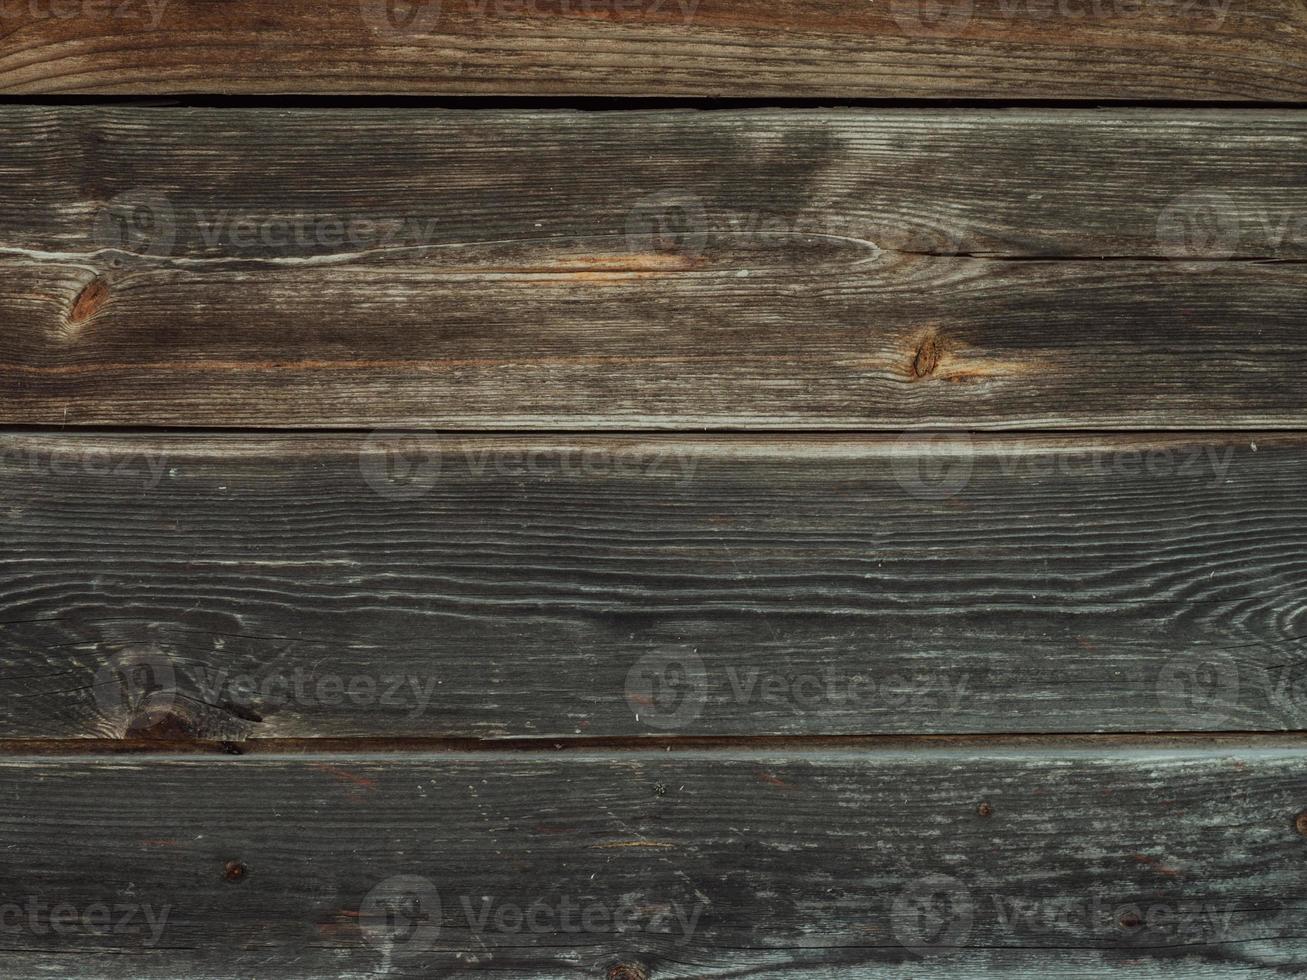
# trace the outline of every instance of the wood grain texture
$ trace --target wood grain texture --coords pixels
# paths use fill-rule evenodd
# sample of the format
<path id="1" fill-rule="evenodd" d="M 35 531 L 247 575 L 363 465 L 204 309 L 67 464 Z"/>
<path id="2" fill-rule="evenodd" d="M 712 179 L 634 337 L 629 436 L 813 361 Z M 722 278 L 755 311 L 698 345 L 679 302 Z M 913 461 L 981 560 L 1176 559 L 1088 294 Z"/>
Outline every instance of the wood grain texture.
<path id="1" fill-rule="evenodd" d="M 0 338 L 0 420 L 11 424 L 365 428 L 379 426 L 481 430 L 1037 428 L 1295 428 L 1307 421 L 1307 342 L 1301 311 L 1307 288 L 1307 266 L 1234 263 L 1198 275 L 1164 263 L 999 263 L 976 259 L 880 255 L 870 260 L 852 247 L 815 265 L 768 268 L 744 255 L 729 269 L 677 272 L 450 273 L 412 266 L 218 270 L 136 268 L 111 273 L 108 304 L 89 321 L 68 318 L 95 278 L 84 262 L 0 261 L 0 312 L 21 328 Z"/>
<path id="2" fill-rule="evenodd" d="M 1301 653 L 1307 581 L 1307 437 L 1285 435 L 1022 438 L 605 438 L 9 435 L 0 440 L 0 738 L 531 737 L 999 732 L 1294 730 L 1307 729 L 1307 688 Z"/>
<path id="3" fill-rule="evenodd" d="M 532 259 L 547 273 L 548 261 L 608 255 L 617 272 L 666 244 L 655 271 L 679 253 L 713 267 L 716 253 L 749 245 L 768 246 L 778 265 L 823 237 L 859 239 L 865 248 L 1023 258 L 1161 257 L 1173 254 L 1175 243 L 1159 237 L 1159 222 L 1172 206 L 1212 196 L 1213 218 L 1237 219 L 1228 254 L 1236 258 L 1307 258 L 1307 183 L 1300 164 L 1307 149 L 1307 125 L 1299 111 L 1136 109 L 1085 110 L 775 109 L 593 111 L 399 108 L 291 109 L 7 105 L 0 108 L 6 139 L 0 153 L 9 192 L 0 201 L 0 247 L 82 254 L 111 246 L 160 258 L 248 260 L 335 259 L 418 257 L 426 266 L 476 269 L 512 255 Z M 133 203 L 166 205 L 167 236 L 132 218 Z M 694 215 L 669 214 L 665 230 L 654 223 L 660 212 L 698 201 Z M 381 227 L 327 228 L 329 220 Z"/>
<path id="4" fill-rule="evenodd" d="M 637 752 L 582 755 L 455 753 L 395 759 L 352 755 L 304 759 L 1 760 L 5 940 L 0 955 L 7 976 L 195 977 L 632 977 L 939 978 L 972 975 L 1193 977 L 1272 976 L 1299 973 L 1307 962 L 1303 936 L 1304 840 L 1294 823 L 1307 798 L 1307 775 L 1299 748 L 1279 747 L 1094 752 L 951 749 L 902 752 Z M 439 896 L 413 931 L 414 908 L 398 900 L 423 886 L 395 877 L 425 878 Z M 86 911 L 103 904 L 117 913 L 102 936 L 86 926 Z M 393 930 L 378 910 L 397 905 Z"/>
<path id="5" fill-rule="evenodd" d="M 1307 235 L 1303 120 L 1293 114 L 985 113 L 739 112 L 634 114 L 159 110 L 5 109 L 18 134 L 0 156 L 14 191 L 0 207 L 0 406 L 0 420 L 23 424 L 510 428 L 838 427 L 1291 427 L 1304 423 L 1303 264 Z"/>
<path id="6" fill-rule="evenodd" d="M 745 96 L 1248 100 L 1292 102 L 1307 98 L 1303 12 L 1293 0 L 1197 0 L 1193 2 L 952 0 L 933 6 L 905 0 L 877 4 L 798 0 L 779 4 L 758 0 L 444 0 L 432 3 L 391 0 L 288 0 L 271 5 L 253 0 L 129 0 L 64 2 L 8 0 L 0 17 L 0 87 L 11 93 L 309 92 L 414 94 Z"/>

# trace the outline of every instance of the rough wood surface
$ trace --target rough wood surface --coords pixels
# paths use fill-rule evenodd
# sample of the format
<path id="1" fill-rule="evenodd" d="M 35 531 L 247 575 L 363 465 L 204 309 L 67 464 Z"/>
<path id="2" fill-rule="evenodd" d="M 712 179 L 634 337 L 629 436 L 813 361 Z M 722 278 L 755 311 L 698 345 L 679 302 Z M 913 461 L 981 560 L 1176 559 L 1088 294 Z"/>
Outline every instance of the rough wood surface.
<path id="1" fill-rule="evenodd" d="M 635 752 L 580 755 L 473 753 L 384 758 L 353 755 L 304 758 L 94 760 L 28 758 L 0 760 L 4 941 L 0 959 L 6 976 L 191 977 L 593 977 L 940 978 L 972 975 L 1198 977 L 1289 975 L 1307 968 L 1303 902 L 1307 775 L 1299 748 L 1289 743 L 1224 749 L 1002 750 L 959 748 L 894 752 Z M 104 905 L 113 916 L 87 919 Z"/>
<path id="2" fill-rule="evenodd" d="M 768 268 L 751 256 L 736 256 L 730 268 L 694 271 L 448 273 L 416 263 L 382 267 L 113 270 L 106 303 L 90 320 L 69 315 L 95 282 L 94 262 L 0 261 L 0 313 L 20 327 L 0 338 L 0 422 L 20 424 L 492 429 L 981 428 L 1292 428 L 1307 422 L 1307 341 L 1302 312 L 1307 266 L 1234 263 L 1197 275 L 1161 262 L 1014 263 L 882 253 L 871 259 L 852 245 L 812 262 Z"/>
<path id="3" fill-rule="evenodd" d="M 424 266 L 467 270 L 510 256 L 562 260 L 588 249 L 632 262 L 660 244 L 714 267 L 716 253 L 754 243 L 779 266 L 803 256 L 811 237 L 852 238 L 866 250 L 954 251 L 994 258 L 1163 258 L 1184 245 L 1181 217 L 1207 218 L 1232 258 L 1307 259 L 1306 120 L 1298 111 L 1138 109 L 1083 110 L 775 109 L 595 111 L 392 108 L 239 109 L 94 105 L 0 106 L 6 140 L 0 151 L 8 192 L 0 201 L 0 247 L 83 254 L 112 246 L 161 258 L 247 260 L 251 265 L 295 258 L 421 260 Z M 150 203 L 165 205 L 168 235 L 147 221 Z"/>
<path id="4" fill-rule="evenodd" d="M 475 113 L 8 108 L 14 135 L 0 153 L 8 188 L 0 216 L 0 422 L 28 424 L 507 428 L 842 427 L 1283 427 L 1305 422 L 1307 353 L 1301 313 L 1307 251 L 1306 125 L 1297 114 L 1028 112 L 957 114 L 830 112 Z"/>
<path id="5" fill-rule="evenodd" d="M 1057 0 L 963 0 L 845 3 L 832 0 L 360 0 L 66 0 L 8 0 L 0 9 L 0 89 L 13 93 L 305 92 L 415 94 L 745 96 L 1239 100 L 1294 102 L 1307 98 L 1304 19 L 1295 0 Z"/>
<path id="6" fill-rule="evenodd" d="M 962 437 L 473 438 L 460 436 L 69 436 L 8 434 L 0 445 L 0 737 L 158 737 L 796 735 L 927 732 L 1307 729 L 1307 685 L 1300 656 L 1307 564 L 1307 437 L 1283 435 L 1028 438 Z"/>

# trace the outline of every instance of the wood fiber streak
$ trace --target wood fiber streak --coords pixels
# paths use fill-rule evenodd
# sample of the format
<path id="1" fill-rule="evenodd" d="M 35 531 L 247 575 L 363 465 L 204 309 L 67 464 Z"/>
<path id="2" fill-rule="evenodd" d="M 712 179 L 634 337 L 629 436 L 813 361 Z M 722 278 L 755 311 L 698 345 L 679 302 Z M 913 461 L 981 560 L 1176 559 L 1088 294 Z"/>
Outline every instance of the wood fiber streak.
<path id="1" fill-rule="evenodd" d="M 1307 573 L 1307 440 L 1294 435 L 1178 437 L 626 438 L 7 436 L 0 440 L 0 738 L 578 737 L 1307 729 L 1307 696 L 1300 655 Z M 172 686 L 147 698 L 122 673 L 142 653 L 164 663 Z"/>
<path id="2" fill-rule="evenodd" d="M 1303 838 L 1294 824 L 1307 796 L 1301 753 L 1288 747 L 1220 752 L 931 751 L 881 754 L 791 752 L 639 753 L 559 757 L 484 754 L 381 759 L 358 755 L 302 759 L 88 761 L 32 758 L 0 762 L 6 898 L 47 910 L 11 920 L 0 959 L 7 976 L 27 978 L 74 969 L 101 977 L 431 977 L 609 977 L 619 964 L 653 978 L 784 977 L 1128 976 L 1156 978 L 1292 975 L 1305 965 Z M 388 944 L 364 897 L 400 874 L 425 878 L 439 891 L 439 935 Z M 137 908 L 134 928 L 96 936 L 75 917 L 60 936 L 50 931 L 49 910 L 62 904 Z M 538 908 L 537 923 L 557 921 L 570 902 L 573 928 L 534 931 L 511 911 Z M 625 909 L 625 930 L 613 927 L 613 911 Z"/>
<path id="3" fill-rule="evenodd" d="M 449 0 L 418 5 L 399 0 L 388 18 L 386 0 L 223 0 L 116 0 L 112 3 L 72 5 L 11 0 L 0 23 L 0 88 L 10 93 L 374 93 L 381 94 L 738 97 L 1210 100 L 1303 101 L 1307 94 L 1303 13 L 1294 0 L 1195 0 L 1191 2 L 1035 2 L 1031 0 L 951 0 L 930 6 L 907 0 L 853 4 L 824 0 Z"/>

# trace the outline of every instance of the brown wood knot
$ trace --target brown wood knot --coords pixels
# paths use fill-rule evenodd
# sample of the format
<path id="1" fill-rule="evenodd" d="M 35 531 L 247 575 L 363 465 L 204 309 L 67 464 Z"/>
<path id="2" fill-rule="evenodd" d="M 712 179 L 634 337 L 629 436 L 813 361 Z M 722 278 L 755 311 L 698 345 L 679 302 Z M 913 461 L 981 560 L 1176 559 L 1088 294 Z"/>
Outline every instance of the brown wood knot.
<path id="1" fill-rule="evenodd" d="M 1298 814 L 1295 820 L 1295 826 L 1298 833 L 1303 836 L 1307 837 L 1307 809 Z"/>
<path id="2" fill-rule="evenodd" d="M 992 816 L 994 811 L 992 805 L 987 801 L 981 801 L 977 808 L 977 812 L 979 816 L 986 819 Z"/>
<path id="3" fill-rule="evenodd" d="M 634 962 L 624 962 L 615 964 L 608 969 L 607 980 L 649 980 L 649 970 L 641 964 Z"/>
<path id="4" fill-rule="evenodd" d="M 1130 931 L 1139 928 L 1142 924 L 1142 920 L 1139 915 L 1132 912 L 1126 912 L 1120 916 L 1118 921 L 1119 925 L 1123 930 Z"/>
<path id="5" fill-rule="evenodd" d="M 109 283 L 105 279 L 97 277 L 82 289 L 74 301 L 68 320 L 69 326 L 79 326 L 92 318 L 107 304 L 110 293 Z"/>
<path id="6" fill-rule="evenodd" d="M 248 867 L 241 862 L 236 860 L 227 861 L 224 867 L 224 877 L 227 881 L 235 883 L 244 880 L 248 873 Z"/>
<path id="7" fill-rule="evenodd" d="M 932 333 L 927 335 L 920 343 L 916 351 L 909 369 L 909 374 L 912 379 L 917 380 L 927 377 L 934 373 L 943 355 L 943 348 L 936 335 Z"/>

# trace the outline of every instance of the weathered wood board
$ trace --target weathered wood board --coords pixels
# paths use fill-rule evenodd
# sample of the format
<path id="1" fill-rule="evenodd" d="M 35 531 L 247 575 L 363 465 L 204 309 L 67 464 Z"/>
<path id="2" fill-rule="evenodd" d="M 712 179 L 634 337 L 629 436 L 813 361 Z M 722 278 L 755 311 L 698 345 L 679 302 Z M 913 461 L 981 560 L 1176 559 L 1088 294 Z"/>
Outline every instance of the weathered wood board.
<path id="1" fill-rule="evenodd" d="M 6 108 L 16 136 L 0 155 L 11 187 L 0 215 L 0 422 L 15 424 L 512 428 L 525 429 L 1026 427 L 1216 428 L 1301 426 L 1307 414 L 1302 306 L 1307 256 L 1307 126 L 1299 114 L 1022 112 L 917 114 L 848 112 L 481 113 Z"/>
<path id="2" fill-rule="evenodd" d="M 8 435 L 0 438 L 0 738 L 115 738 L 129 733 L 226 739 L 364 736 L 483 737 L 1238 730 L 1307 729 L 1307 685 L 1300 652 L 1307 567 L 1307 436 L 1270 434 L 1035 437 L 483 437 L 378 435 Z"/>
<path id="3" fill-rule="evenodd" d="M 761 109 L 601 111 L 397 108 L 199 108 L 109 105 L 0 106 L 7 194 L 0 201 L 0 247 L 20 251 L 88 253 L 113 248 L 163 260 L 224 259 L 220 269 L 312 258 L 322 265 L 418 258 L 424 267 L 510 273 L 512 257 L 544 274 L 551 259 L 579 261 L 583 249 L 672 269 L 716 266 L 722 253 L 754 246 L 765 266 L 783 266 L 816 249 L 822 237 L 858 239 L 868 256 L 878 250 L 1020 258 L 1307 259 L 1306 119 L 1301 111 L 1206 109 Z M 1212 234 L 1212 242 L 1185 238 L 1185 217 Z M 648 258 L 661 249 L 686 261 Z"/>
<path id="4" fill-rule="evenodd" d="M 886 98 L 1255 100 L 1261 102 L 1300 102 L 1307 98 L 1306 26 L 1295 0 L 1094 0 L 963 0 L 848 3 L 820 0 L 289 0 L 271 4 L 257 0 L 82 0 L 7 0 L 0 13 L 0 89 L 10 93 L 340 93 L 605 96 Z"/>
<path id="5" fill-rule="evenodd" d="M 443 272 L 418 261 L 382 267 L 199 269 L 131 267 L 99 279 L 83 261 L 0 261 L 0 314 L 21 327 L 0 339 L 0 421 L 31 425 L 362 427 L 376 426 L 540 430 L 734 429 L 1063 428 L 1291 428 L 1307 421 L 1307 337 L 1303 317 L 1307 266 L 1234 263 L 1198 274 L 1163 262 L 1041 263 L 863 253 L 851 246 L 814 263 L 769 268 L 738 254 L 729 268 L 698 271 Z M 78 314 L 92 289 L 98 312 Z"/>
<path id="6" fill-rule="evenodd" d="M 134 759 L 0 759 L 4 933 L 0 964 L 6 976 L 522 977 L 814 977 L 1099 976 L 1112 973 L 1151 978 L 1291 975 L 1307 969 L 1304 842 L 1307 771 L 1297 742 L 1252 742 L 1245 745 L 1074 749 L 946 747 L 877 752 L 726 749 L 712 752 L 452 753 L 432 755 Z"/>

